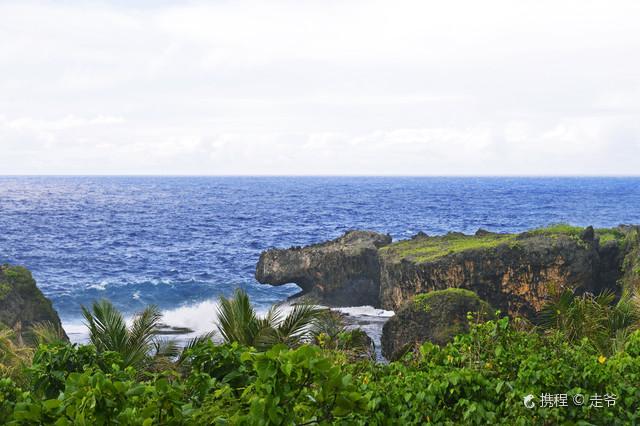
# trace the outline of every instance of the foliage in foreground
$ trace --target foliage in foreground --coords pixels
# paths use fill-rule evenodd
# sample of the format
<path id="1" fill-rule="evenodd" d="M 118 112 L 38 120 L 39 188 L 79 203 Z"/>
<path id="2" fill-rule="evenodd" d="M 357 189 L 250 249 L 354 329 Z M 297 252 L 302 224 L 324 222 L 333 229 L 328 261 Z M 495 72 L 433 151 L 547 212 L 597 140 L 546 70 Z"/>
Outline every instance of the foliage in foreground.
<path id="1" fill-rule="evenodd" d="M 428 343 L 399 362 L 381 364 L 369 361 L 352 362 L 341 352 L 306 344 L 294 349 L 279 344 L 264 352 L 235 344 L 216 345 L 210 341 L 202 342 L 189 349 L 181 366 L 157 373 L 141 373 L 113 352 L 97 352 L 93 345 L 80 346 L 58 343 L 40 346 L 27 373 L 27 382 L 21 389 L 9 378 L 0 379 L 0 418 L 9 424 L 105 424 L 171 425 L 204 424 L 287 425 L 318 424 L 376 425 L 435 424 L 635 424 L 640 418 L 640 332 L 631 333 L 624 349 L 607 359 L 586 340 L 571 342 L 559 334 L 542 335 L 518 330 L 507 318 L 471 326 L 471 330 L 443 348 Z M 538 398 L 542 394 L 585 394 L 585 406 L 540 408 Z M 617 396 L 613 406 L 589 407 L 589 397 L 595 394 Z M 538 406 L 526 409 L 522 399 L 529 394 L 535 395 Z"/>
<path id="2" fill-rule="evenodd" d="M 273 305 L 264 317 L 260 317 L 256 312 L 250 301 L 248 294 L 243 289 L 237 289 L 233 297 L 229 299 L 225 297 L 220 298 L 220 304 L 217 314 L 218 330 L 223 338 L 228 343 L 235 342 L 265 350 L 279 343 L 293 348 L 309 338 L 311 326 L 323 311 L 312 304 L 294 304 L 290 312 L 285 313 L 280 305 Z"/>
<path id="3" fill-rule="evenodd" d="M 613 292 L 605 291 L 598 295 L 584 294 L 579 296 L 567 289 L 555 295 L 539 314 L 538 321 L 543 329 L 562 333 L 569 342 L 576 343 L 585 338 L 596 350 L 605 355 L 609 355 L 624 349 L 625 343 L 631 333 L 640 328 L 640 299 L 636 294 L 626 293 L 616 302 L 616 297 Z"/>

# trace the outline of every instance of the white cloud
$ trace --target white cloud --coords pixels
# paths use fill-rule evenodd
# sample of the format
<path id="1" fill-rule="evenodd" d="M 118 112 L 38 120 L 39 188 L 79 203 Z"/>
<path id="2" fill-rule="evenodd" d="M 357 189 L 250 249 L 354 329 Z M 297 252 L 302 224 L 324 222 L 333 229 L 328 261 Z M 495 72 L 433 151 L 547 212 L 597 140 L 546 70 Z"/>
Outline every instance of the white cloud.
<path id="1" fill-rule="evenodd" d="M 637 174 L 637 159 L 640 152 L 640 56 L 640 3 L 633 1 L 541 1 L 528 3 L 504 1 L 337 1 L 315 2 L 283 1 L 198 2 L 185 4 L 174 2 L 29 2 L 15 0 L 0 3 L 0 173 L 321 174 Z"/>

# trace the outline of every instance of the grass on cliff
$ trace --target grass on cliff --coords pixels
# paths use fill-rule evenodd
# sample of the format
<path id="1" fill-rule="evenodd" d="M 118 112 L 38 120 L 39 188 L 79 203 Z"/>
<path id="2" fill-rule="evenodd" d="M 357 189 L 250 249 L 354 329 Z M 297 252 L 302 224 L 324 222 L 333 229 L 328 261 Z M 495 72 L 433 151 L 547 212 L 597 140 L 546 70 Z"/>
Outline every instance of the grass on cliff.
<path id="1" fill-rule="evenodd" d="M 493 248 L 501 244 L 512 242 L 516 239 L 514 234 L 489 234 L 478 236 L 465 235 L 458 233 L 451 233 L 441 236 L 417 238 L 396 243 L 381 249 L 385 252 L 401 258 L 407 258 L 416 262 L 420 263 L 432 261 L 447 255 L 462 252 L 467 250 Z"/>
<path id="2" fill-rule="evenodd" d="M 490 233 L 479 235 L 466 235 L 459 233 L 449 233 L 443 236 L 425 237 L 420 237 L 395 243 L 381 249 L 385 253 L 390 254 L 397 258 L 404 258 L 419 263 L 434 261 L 445 256 L 475 249 L 487 249 L 494 248 L 502 244 L 515 245 L 520 234 L 504 234 Z M 535 229 L 525 234 L 532 237 L 539 236 L 554 238 L 561 236 L 567 236 L 579 240 L 585 228 L 564 224 L 555 224 L 547 227 Z M 601 244 L 611 241 L 623 242 L 625 234 L 617 229 L 603 229 L 595 229 L 595 234 L 600 240 Z"/>
<path id="3" fill-rule="evenodd" d="M 6 265 L 0 265 L 0 281 L 2 281 L 2 289 L 0 293 L 8 293 L 13 288 L 30 295 L 35 292 L 37 288 L 32 276 L 28 269 L 20 266 L 14 266 L 4 264 Z"/>
<path id="4" fill-rule="evenodd" d="M 530 235 L 535 235 L 556 237 L 563 235 L 579 239 L 586 228 L 561 223 L 552 225 L 547 227 L 535 229 L 527 233 Z M 621 230 L 613 228 L 599 228 L 595 230 L 595 236 L 599 238 L 601 245 L 610 241 L 621 241 L 625 238 L 625 234 Z"/>

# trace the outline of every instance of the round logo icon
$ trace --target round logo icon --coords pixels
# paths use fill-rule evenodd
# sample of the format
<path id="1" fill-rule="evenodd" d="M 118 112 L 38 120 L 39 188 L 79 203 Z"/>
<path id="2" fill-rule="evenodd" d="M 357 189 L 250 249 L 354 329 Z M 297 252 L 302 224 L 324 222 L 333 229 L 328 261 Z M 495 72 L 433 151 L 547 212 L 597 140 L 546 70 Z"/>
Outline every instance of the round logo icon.
<path id="1" fill-rule="evenodd" d="M 536 403 L 532 400 L 534 399 L 534 395 L 530 394 L 524 397 L 524 403 L 525 407 L 530 409 L 535 407 Z"/>

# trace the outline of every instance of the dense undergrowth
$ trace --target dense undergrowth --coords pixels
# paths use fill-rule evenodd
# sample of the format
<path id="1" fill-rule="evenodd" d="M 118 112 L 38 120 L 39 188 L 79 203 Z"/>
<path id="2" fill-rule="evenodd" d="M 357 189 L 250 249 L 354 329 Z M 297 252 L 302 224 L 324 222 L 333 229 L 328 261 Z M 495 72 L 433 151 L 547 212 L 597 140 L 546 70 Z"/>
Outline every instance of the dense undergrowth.
<path id="1" fill-rule="evenodd" d="M 453 342 L 443 347 L 427 343 L 400 361 L 387 364 L 366 360 L 356 361 L 345 352 L 306 343 L 293 349 L 278 344 L 263 352 L 237 344 L 215 344 L 209 340 L 200 342 L 187 351 L 181 363 L 168 364 L 163 371 L 149 371 L 142 367 L 127 367 L 118 352 L 97 352 L 95 346 L 64 343 L 40 344 L 20 386 L 10 378 L 0 379 L 0 418 L 6 424 L 104 425 L 109 424 L 171 425 L 216 424 L 275 425 L 329 424 L 380 425 L 399 424 L 635 424 L 640 416 L 640 332 L 635 332 L 627 339 L 625 348 L 606 358 L 586 338 L 572 343 L 556 332 L 544 334 L 519 330 L 518 325 L 503 319 L 472 325 L 469 333 L 457 336 Z M 568 395 L 568 406 L 541 407 L 541 394 Z M 527 408 L 523 402 L 526 395 L 533 395 L 534 408 Z M 584 405 L 575 405 L 572 398 L 577 394 L 584 395 Z"/>
<path id="2" fill-rule="evenodd" d="M 542 311 L 536 326 L 523 319 L 500 318 L 485 322 L 469 312 L 469 330 L 442 347 L 428 342 L 416 347 L 397 362 L 377 363 L 370 339 L 360 330 L 347 328 L 340 314 L 306 305 L 296 306 L 287 313 L 276 305 L 263 317 L 256 314 L 245 292 L 239 290 L 232 299 L 222 299 L 217 315 L 218 333 L 226 343 L 213 343 L 210 334 L 193 340 L 183 349 L 154 334 L 161 314 L 151 305 L 126 324 L 122 315 L 107 301 L 100 301 L 83 310 L 92 344 L 82 345 L 67 343 L 59 330 L 43 325 L 33 328 L 39 344 L 35 349 L 15 343 L 8 329 L 0 330 L 0 425 L 297 425 L 330 424 L 355 425 L 466 424 L 541 425 L 569 424 L 592 425 L 638 424 L 640 416 L 640 298 L 629 293 L 616 301 L 612 293 L 575 295 L 567 292 L 558 293 Z"/>

